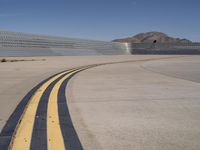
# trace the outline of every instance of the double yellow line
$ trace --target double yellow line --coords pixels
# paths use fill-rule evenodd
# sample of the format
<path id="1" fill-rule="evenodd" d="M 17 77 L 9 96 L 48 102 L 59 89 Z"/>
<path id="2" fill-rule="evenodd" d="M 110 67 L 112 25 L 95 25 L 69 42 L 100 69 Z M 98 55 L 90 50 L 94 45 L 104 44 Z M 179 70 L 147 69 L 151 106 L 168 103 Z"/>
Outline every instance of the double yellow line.
<path id="1" fill-rule="evenodd" d="M 56 150 L 54 149 L 64 150 L 65 146 L 59 122 L 58 105 L 57 106 L 58 98 L 57 97 L 59 89 L 62 83 L 66 80 L 72 75 L 80 71 L 96 66 L 97 65 L 91 65 L 89 66 L 81 67 L 69 70 L 61 73 L 51 78 L 42 85 L 34 94 L 27 105 L 22 116 L 21 117 L 20 121 L 18 124 L 13 137 L 10 144 L 9 149 L 14 150 L 26 150 L 30 149 L 32 134 L 34 126 L 34 123 L 38 106 L 41 98 L 43 94 L 50 84 L 56 80 L 59 79 L 57 83 L 54 86 L 50 94 L 48 103 L 47 114 L 47 141 L 48 145 L 47 146 L 49 150 Z M 58 78 L 63 77 L 60 79 Z"/>
<path id="2" fill-rule="evenodd" d="M 120 63 L 134 62 L 145 61 L 156 60 L 173 58 L 174 57 L 170 57 L 166 58 L 156 58 L 141 60 L 130 60 L 119 62 L 114 62 L 97 64 L 80 67 L 69 70 L 58 74 L 48 80 L 42 84 L 32 96 L 24 111 L 16 128 L 12 137 L 9 147 L 9 149 L 14 150 L 26 150 L 30 149 L 31 145 L 32 136 L 36 115 L 37 109 L 42 96 L 51 83 L 56 82 L 49 96 L 47 110 L 47 116 L 46 121 L 47 127 L 46 132 L 47 130 L 47 146 L 49 150 L 55 150 L 53 149 L 63 150 L 65 149 L 65 145 L 60 125 L 58 110 L 58 93 L 59 89 L 63 82 L 69 78 L 73 75 L 83 70 L 97 66 L 104 65 Z"/>

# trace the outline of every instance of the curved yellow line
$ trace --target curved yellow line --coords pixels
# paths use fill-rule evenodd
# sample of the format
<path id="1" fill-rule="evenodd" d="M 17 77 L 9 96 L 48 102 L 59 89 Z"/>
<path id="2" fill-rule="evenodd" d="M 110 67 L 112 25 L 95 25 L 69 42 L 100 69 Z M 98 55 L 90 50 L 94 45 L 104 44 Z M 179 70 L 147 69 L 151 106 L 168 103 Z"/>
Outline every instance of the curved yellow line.
<path id="1" fill-rule="evenodd" d="M 65 150 L 65 146 L 63 137 L 60 126 L 58 110 L 58 92 L 61 85 L 65 80 L 75 73 L 85 69 L 87 68 L 82 68 L 77 70 L 76 70 L 70 73 L 69 73 L 57 82 L 53 88 L 50 94 L 48 105 L 47 114 L 47 130 L 48 146 L 48 150 L 57 150 L 55 149 L 61 150 Z"/>
<path id="2" fill-rule="evenodd" d="M 48 149 L 57 149 L 62 150 L 60 149 L 65 149 L 64 142 L 60 127 L 57 103 L 57 96 L 59 88 L 63 81 L 65 80 L 73 74 L 82 70 L 92 67 L 97 66 L 95 65 L 87 65 L 89 66 L 85 66 L 72 69 L 61 73 L 51 78 L 42 85 L 34 94 L 31 98 L 24 111 L 20 121 L 17 126 L 17 128 L 16 128 L 10 144 L 9 149 L 14 150 L 26 150 L 30 149 L 32 135 L 36 113 L 40 100 L 43 94 L 49 85 L 54 81 L 63 75 L 66 74 L 63 78 L 58 81 L 53 88 L 50 94 L 48 105 L 47 116 L 47 130 L 48 138 L 47 136 L 48 145 Z"/>
<path id="3" fill-rule="evenodd" d="M 46 89 L 52 82 L 60 77 L 65 74 L 71 71 L 72 70 L 68 70 L 68 71 L 61 73 L 53 77 L 43 84 L 35 93 L 32 97 L 25 110 L 17 127 L 15 131 L 15 134 L 11 141 L 9 150 L 10 149 L 15 150 L 26 150 L 30 149 L 31 140 L 34 123 L 36 113 L 39 102 L 43 93 Z"/>

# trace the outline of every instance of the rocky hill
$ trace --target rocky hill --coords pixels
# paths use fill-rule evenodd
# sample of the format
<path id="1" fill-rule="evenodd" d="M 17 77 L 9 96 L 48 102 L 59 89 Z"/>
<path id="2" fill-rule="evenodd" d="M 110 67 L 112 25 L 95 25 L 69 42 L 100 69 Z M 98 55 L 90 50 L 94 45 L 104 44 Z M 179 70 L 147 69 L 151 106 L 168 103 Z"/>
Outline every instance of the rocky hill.
<path id="1" fill-rule="evenodd" d="M 160 32 L 148 32 L 146 33 L 141 33 L 131 37 L 120 39 L 113 40 L 113 42 L 132 43 L 190 43 L 191 41 L 187 39 L 183 39 L 171 37 L 164 33 Z"/>

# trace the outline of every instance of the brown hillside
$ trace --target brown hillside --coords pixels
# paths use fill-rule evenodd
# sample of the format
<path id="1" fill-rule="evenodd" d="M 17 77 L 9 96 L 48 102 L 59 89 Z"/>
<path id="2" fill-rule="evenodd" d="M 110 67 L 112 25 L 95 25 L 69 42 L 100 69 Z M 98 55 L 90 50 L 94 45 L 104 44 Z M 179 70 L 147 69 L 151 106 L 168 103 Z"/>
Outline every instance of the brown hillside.
<path id="1" fill-rule="evenodd" d="M 192 41 L 185 39 L 175 38 L 171 37 L 164 33 L 160 32 L 149 32 L 145 33 L 141 33 L 134 36 L 122 39 L 117 39 L 112 41 L 114 42 L 131 43 L 154 43 L 152 42 L 161 43 L 188 43 L 189 41 L 189 43 Z"/>

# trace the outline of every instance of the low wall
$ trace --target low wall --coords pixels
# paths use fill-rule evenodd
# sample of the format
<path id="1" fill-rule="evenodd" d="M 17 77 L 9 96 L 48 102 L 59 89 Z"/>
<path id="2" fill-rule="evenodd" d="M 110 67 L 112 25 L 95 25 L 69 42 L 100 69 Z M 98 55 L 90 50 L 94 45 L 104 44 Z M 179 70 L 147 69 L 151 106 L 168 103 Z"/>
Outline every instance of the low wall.
<path id="1" fill-rule="evenodd" d="M 178 54 L 182 55 L 181 54 L 185 55 L 186 54 L 191 55 L 196 54 L 200 54 L 200 43 L 131 43 L 131 54 Z"/>

